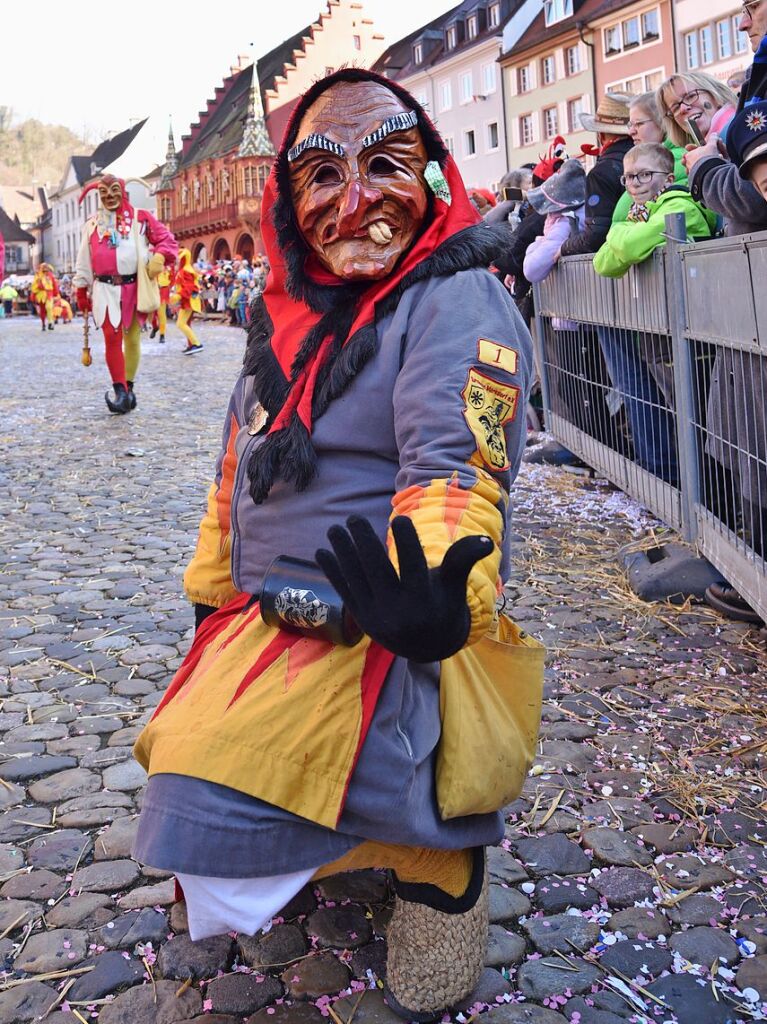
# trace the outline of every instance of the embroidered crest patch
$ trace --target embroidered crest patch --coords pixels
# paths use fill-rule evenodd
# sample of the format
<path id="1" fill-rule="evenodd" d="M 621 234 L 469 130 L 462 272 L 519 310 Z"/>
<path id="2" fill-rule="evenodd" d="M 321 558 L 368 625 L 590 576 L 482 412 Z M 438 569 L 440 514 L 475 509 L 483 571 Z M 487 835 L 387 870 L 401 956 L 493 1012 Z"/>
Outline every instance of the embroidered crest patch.
<path id="1" fill-rule="evenodd" d="M 483 462 L 494 471 L 508 470 L 509 465 L 503 428 L 516 414 L 520 391 L 518 387 L 499 383 L 472 368 L 462 395 L 464 402 L 464 417 L 477 443 L 477 450 Z"/>
<path id="2" fill-rule="evenodd" d="M 762 131 L 767 123 L 764 114 L 759 111 L 753 111 L 746 116 L 746 124 L 749 129 L 754 132 Z"/>
<path id="3" fill-rule="evenodd" d="M 514 350 L 492 340 L 481 338 L 478 342 L 478 361 L 491 366 L 497 366 L 511 374 L 516 374 L 518 367 L 518 353 Z"/>

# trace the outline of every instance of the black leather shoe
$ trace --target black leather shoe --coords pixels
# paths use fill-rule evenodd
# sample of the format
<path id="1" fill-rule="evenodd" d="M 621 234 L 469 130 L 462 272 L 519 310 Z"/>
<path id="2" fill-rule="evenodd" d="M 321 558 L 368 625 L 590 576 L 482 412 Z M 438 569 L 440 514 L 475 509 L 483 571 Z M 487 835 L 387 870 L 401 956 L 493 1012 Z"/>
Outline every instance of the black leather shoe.
<path id="1" fill-rule="evenodd" d="M 150 334 L 150 340 L 154 339 L 158 332 L 159 327 L 153 327 Z"/>
<path id="2" fill-rule="evenodd" d="M 135 409 L 137 402 L 136 396 L 134 392 L 134 385 L 133 381 L 127 381 L 127 382 L 130 405 L 131 410 Z"/>
<path id="3" fill-rule="evenodd" d="M 115 396 L 114 402 L 111 398 L 108 391 L 105 395 L 105 400 L 110 412 L 117 414 L 126 414 L 132 409 L 129 392 L 123 384 L 119 383 L 114 383 L 113 385 Z"/>

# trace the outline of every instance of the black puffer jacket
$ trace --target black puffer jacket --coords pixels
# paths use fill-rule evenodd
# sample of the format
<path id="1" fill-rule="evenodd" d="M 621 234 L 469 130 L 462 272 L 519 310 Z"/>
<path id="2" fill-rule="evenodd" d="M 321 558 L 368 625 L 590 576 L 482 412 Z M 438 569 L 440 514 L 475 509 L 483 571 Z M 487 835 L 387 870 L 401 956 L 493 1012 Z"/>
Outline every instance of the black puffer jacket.
<path id="1" fill-rule="evenodd" d="M 561 249 L 561 256 L 595 253 L 605 241 L 612 222 L 612 217 L 618 201 L 624 193 L 624 189 L 620 182 L 623 171 L 624 156 L 633 146 L 632 138 L 626 137 L 613 143 L 599 156 L 593 169 L 588 173 L 586 181 L 587 194 L 586 205 L 586 218 L 584 230 L 566 240 Z"/>

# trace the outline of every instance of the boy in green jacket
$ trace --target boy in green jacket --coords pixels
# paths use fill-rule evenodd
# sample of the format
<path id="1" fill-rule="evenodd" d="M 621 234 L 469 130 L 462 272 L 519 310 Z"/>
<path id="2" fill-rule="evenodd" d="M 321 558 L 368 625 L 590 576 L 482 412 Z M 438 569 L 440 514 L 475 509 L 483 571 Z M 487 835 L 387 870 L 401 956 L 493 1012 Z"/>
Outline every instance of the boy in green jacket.
<path id="1" fill-rule="evenodd" d="M 594 257 L 593 264 L 596 272 L 603 276 L 614 278 L 623 277 L 632 265 L 646 261 L 656 248 L 665 245 L 665 219 L 668 214 L 681 213 L 685 215 L 688 238 L 698 239 L 711 238 L 716 228 L 716 214 L 706 209 L 693 199 L 687 188 L 675 183 L 673 154 L 661 143 L 641 143 L 629 151 L 624 158 L 624 174 L 622 181 L 633 201 L 625 221 L 613 224 L 604 243 Z"/>

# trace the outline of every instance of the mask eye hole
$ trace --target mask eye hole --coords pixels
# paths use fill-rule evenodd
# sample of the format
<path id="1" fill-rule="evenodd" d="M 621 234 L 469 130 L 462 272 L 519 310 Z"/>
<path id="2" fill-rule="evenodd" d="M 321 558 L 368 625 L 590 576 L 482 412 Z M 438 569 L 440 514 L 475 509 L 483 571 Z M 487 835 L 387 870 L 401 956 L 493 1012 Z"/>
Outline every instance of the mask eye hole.
<path id="1" fill-rule="evenodd" d="M 397 166 L 386 156 L 380 154 L 372 157 L 368 166 L 369 173 L 373 175 L 390 175 L 394 173 L 398 170 Z"/>
<path id="2" fill-rule="evenodd" d="M 343 179 L 340 170 L 332 164 L 324 164 L 319 167 L 314 176 L 314 183 L 320 185 L 337 184 L 341 183 Z"/>

